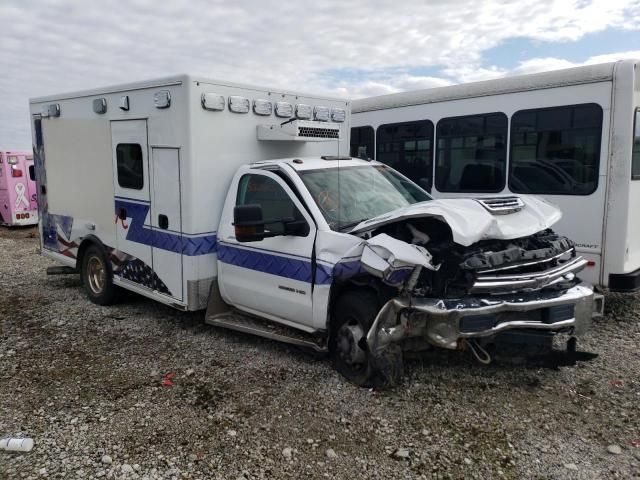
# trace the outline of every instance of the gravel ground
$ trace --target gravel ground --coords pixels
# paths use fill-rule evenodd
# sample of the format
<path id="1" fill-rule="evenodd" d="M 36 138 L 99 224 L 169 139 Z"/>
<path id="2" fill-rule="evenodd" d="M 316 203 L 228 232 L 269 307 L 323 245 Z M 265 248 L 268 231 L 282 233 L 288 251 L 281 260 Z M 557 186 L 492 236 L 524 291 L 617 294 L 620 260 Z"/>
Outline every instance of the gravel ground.
<path id="1" fill-rule="evenodd" d="M 87 302 L 76 276 L 47 277 L 44 270 L 52 263 L 37 254 L 37 240 L 26 230 L 0 232 L 0 435 L 31 436 L 36 444 L 30 453 L 0 452 L 0 478 L 191 478 L 195 479 L 376 478 L 530 478 L 547 479 L 640 478 L 640 328 L 637 297 L 608 297 L 608 314 L 595 322 L 592 334 L 580 342 L 580 350 L 599 354 L 595 359 L 562 366 L 561 357 L 533 363 L 502 362 L 488 366 L 476 365 L 466 353 L 435 351 L 407 362 L 404 386 L 384 393 L 357 388 L 336 375 L 328 361 L 280 344 L 204 325 L 203 314 L 184 314 L 131 294 L 115 307 L 100 307 Z"/>

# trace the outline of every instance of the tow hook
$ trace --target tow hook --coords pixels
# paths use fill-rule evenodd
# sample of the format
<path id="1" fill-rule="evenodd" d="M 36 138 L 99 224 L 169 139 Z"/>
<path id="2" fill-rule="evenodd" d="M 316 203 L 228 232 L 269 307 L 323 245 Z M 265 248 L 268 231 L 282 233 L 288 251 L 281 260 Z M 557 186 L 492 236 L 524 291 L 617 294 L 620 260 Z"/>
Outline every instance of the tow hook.
<path id="1" fill-rule="evenodd" d="M 473 339 L 469 339 L 465 342 L 469 347 L 470 350 L 478 362 L 482 364 L 487 365 L 492 362 L 492 358 L 490 354 L 481 346 Z"/>

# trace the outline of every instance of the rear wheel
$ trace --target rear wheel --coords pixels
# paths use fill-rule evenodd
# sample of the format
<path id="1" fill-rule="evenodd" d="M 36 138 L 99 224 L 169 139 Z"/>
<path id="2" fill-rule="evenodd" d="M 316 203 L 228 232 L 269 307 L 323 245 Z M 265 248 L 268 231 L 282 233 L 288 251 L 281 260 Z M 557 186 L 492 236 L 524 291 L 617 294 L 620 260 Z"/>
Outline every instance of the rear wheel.
<path id="1" fill-rule="evenodd" d="M 92 302 L 101 305 L 109 305 L 114 303 L 116 295 L 116 287 L 113 283 L 113 278 L 110 266 L 108 262 L 106 254 L 103 249 L 96 245 L 91 245 L 85 252 L 82 258 L 81 277 L 85 291 Z"/>
<path id="2" fill-rule="evenodd" d="M 334 366 L 338 372 L 355 384 L 364 387 L 388 387 L 400 382 L 402 375 L 402 352 L 399 346 L 393 344 L 386 347 L 384 351 L 374 359 L 368 350 L 366 340 L 366 336 L 378 313 L 379 309 L 378 298 L 374 293 L 366 291 L 357 291 L 344 294 L 337 300 L 334 311 L 334 322 L 329 347 Z"/>

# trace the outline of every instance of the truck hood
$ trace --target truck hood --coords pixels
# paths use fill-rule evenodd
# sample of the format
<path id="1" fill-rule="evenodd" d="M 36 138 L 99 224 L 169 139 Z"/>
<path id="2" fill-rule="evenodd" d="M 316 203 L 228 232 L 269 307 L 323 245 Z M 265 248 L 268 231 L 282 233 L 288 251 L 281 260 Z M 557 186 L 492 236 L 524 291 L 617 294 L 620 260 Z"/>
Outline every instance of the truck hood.
<path id="1" fill-rule="evenodd" d="M 464 246 L 468 246 L 485 239 L 507 240 L 529 236 L 551 227 L 563 216 L 557 207 L 538 197 L 529 196 L 527 197 L 507 197 L 442 199 L 423 202 L 404 207 L 364 221 L 354 227 L 349 233 L 358 234 L 373 230 L 382 226 L 407 220 L 430 217 L 437 218 L 444 222 L 451 228 L 454 242 Z M 504 201 L 510 202 L 514 208 L 491 208 Z"/>

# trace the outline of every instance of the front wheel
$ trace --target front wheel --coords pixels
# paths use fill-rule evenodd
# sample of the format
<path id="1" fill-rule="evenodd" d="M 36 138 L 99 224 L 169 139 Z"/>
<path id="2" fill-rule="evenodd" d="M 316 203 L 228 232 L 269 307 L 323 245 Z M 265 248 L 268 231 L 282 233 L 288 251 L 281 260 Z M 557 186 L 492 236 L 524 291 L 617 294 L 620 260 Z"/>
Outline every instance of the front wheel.
<path id="1" fill-rule="evenodd" d="M 86 251 L 82 258 L 81 277 L 84 288 L 90 300 L 99 305 L 109 305 L 114 303 L 116 295 L 116 287 L 113 283 L 113 278 L 110 266 L 105 253 L 103 249 L 96 245 L 91 245 Z"/>
<path id="2" fill-rule="evenodd" d="M 401 381 L 403 371 L 402 364 L 402 352 L 399 346 L 394 344 L 389 345 L 374 359 L 367 347 L 366 336 L 379 311 L 377 296 L 372 292 L 365 291 L 347 292 L 339 298 L 335 305 L 333 326 L 329 344 L 330 352 L 335 368 L 339 373 L 358 386 L 383 388 L 393 386 Z"/>

